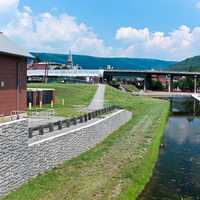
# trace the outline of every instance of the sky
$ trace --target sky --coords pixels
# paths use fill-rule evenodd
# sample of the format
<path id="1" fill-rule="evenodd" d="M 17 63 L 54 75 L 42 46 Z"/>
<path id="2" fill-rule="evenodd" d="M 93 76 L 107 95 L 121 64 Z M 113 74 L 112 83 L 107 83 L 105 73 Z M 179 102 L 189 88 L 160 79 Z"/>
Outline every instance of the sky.
<path id="1" fill-rule="evenodd" d="M 152 58 L 170 60 L 182 60 L 189 57 L 200 55 L 200 0 L 117 0 L 28 0 L 0 0 L 0 31 L 25 48 L 30 51 L 35 51 L 55 53 L 66 53 L 71 49 L 72 53 L 105 57 L 117 57 Z"/>

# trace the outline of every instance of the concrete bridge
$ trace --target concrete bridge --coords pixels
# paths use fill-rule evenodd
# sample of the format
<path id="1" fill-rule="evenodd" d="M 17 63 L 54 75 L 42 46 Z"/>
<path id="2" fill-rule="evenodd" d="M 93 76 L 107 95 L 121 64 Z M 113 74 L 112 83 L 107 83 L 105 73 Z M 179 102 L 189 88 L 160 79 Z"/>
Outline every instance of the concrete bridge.
<path id="1" fill-rule="evenodd" d="M 149 82 L 150 82 L 152 75 L 164 75 L 168 81 L 168 90 L 169 92 L 173 92 L 173 86 L 172 88 L 174 77 L 178 77 L 187 76 L 192 77 L 194 81 L 194 93 L 198 92 L 197 91 L 197 80 L 200 76 L 200 72 L 191 72 L 167 71 L 163 71 L 145 70 L 104 70 L 104 78 L 108 80 L 112 80 L 112 77 L 118 77 L 125 76 L 123 77 L 134 76 L 140 76 L 144 77 L 144 91 L 146 91 Z"/>

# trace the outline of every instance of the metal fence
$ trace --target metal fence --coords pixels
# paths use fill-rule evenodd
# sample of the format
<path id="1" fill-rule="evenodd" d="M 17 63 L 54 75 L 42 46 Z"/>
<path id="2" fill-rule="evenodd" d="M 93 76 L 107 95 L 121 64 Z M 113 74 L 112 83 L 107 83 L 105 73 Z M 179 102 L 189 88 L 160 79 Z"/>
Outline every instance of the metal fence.
<path id="1" fill-rule="evenodd" d="M 71 126 L 72 126 L 83 123 L 98 117 L 113 111 L 116 109 L 121 109 L 121 107 L 114 105 L 107 107 L 102 109 L 96 110 L 80 116 L 72 118 L 59 121 L 53 123 L 49 123 L 47 124 L 34 127 L 29 128 L 28 134 L 29 138 L 31 138 L 37 135 L 44 135 L 45 133 L 49 133 L 54 131 L 56 130 L 60 130 L 64 128 L 68 128 Z M 36 132 L 37 134 L 35 135 L 34 133 Z"/>

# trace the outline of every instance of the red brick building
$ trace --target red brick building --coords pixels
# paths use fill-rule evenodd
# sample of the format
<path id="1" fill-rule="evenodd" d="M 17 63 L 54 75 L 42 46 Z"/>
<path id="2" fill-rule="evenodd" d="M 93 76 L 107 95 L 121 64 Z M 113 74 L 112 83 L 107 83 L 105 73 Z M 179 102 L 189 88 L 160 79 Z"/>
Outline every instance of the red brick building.
<path id="1" fill-rule="evenodd" d="M 0 33 L 0 116 L 7 116 L 11 114 L 11 112 L 16 111 L 26 111 L 27 103 L 27 94 L 26 90 L 27 86 L 26 84 L 27 80 L 27 59 L 28 57 L 32 57 L 29 53 L 18 46 L 10 40 L 2 33 Z"/>

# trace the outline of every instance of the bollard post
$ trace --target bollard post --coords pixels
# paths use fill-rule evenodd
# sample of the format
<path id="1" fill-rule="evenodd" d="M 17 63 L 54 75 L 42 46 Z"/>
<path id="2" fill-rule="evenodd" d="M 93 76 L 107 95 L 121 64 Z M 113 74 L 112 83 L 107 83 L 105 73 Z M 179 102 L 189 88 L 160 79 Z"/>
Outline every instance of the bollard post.
<path id="1" fill-rule="evenodd" d="M 29 132 L 29 138 L 32 138 L 34 136 L 32 135 L 33 131 L 32 128 L 29 128 L 28 134 Z"/>
<path id="2" fill-rule="evenodd" d="M 95 111 L 93 111 L 92 114 L 92 118 L 95 118 Z"/>
<path id="3" fill-rule="evenodd" d="M 62 128 L 62 121 L 59 121 L 58 124 L 58 129 L 61 130 Z"/>
<path id="4" fill-rule="evenodd" d="M 88 120 L 91 120 L 92 116 L 91 117 L 91 113 L 88 113 Z"/>
<path id="5" fill-rule="evenodd" d="M 32 108 L 32 104 L 33 103 L 29 102 L 29 110 L 33 109 Z"/>
<path id="6" fill-rule="evenodd" d="M 77 125 L 77 118 L 73 117 L 75 118 L 72 119 L 73 125 Z"/>
<path id="7" fill-rule="evenodd" d="M 54 130 L 54 128 L 53 123 L 49 123 L 49 132 L 53 132 Z"/>
<path id="8" fill-rule="evenodd" d="M 44 132 L 42 124 L 39 128 L 39 135 L 44 135 Z"/>
<path id="9" fill-rule="evenodd" d="M 84 117 L 84 121 L 87 122 L 88 118 L 87 114 L 85 114 Z"/>
<path id="10" fill-rule="evenodd" d="M 83 123 L 84 120 L 82 119 L 85 117 L 81 116 L 80 117 L 80 123 Z"/>
<path id="11" fill-rule="evenodd" d="M 39 107 L 42 108 L 42 101 L 39 102 Z"/>
<path id="12" fill-rule="evenodd" d="M 65 103 L 65 99 L 62 99 L 62 104 L 64 107 Z"/>
<path id="13" fill-rule="evenodd" d="M 70 120 L 66 120 L 66 127 L 70 127 Z"/>
<path id="14" fill-rule="evenodd" d="M 52 99 L 51 101 L 51 108 L 55 107 L 54 106 L 54 103 Z"/>

